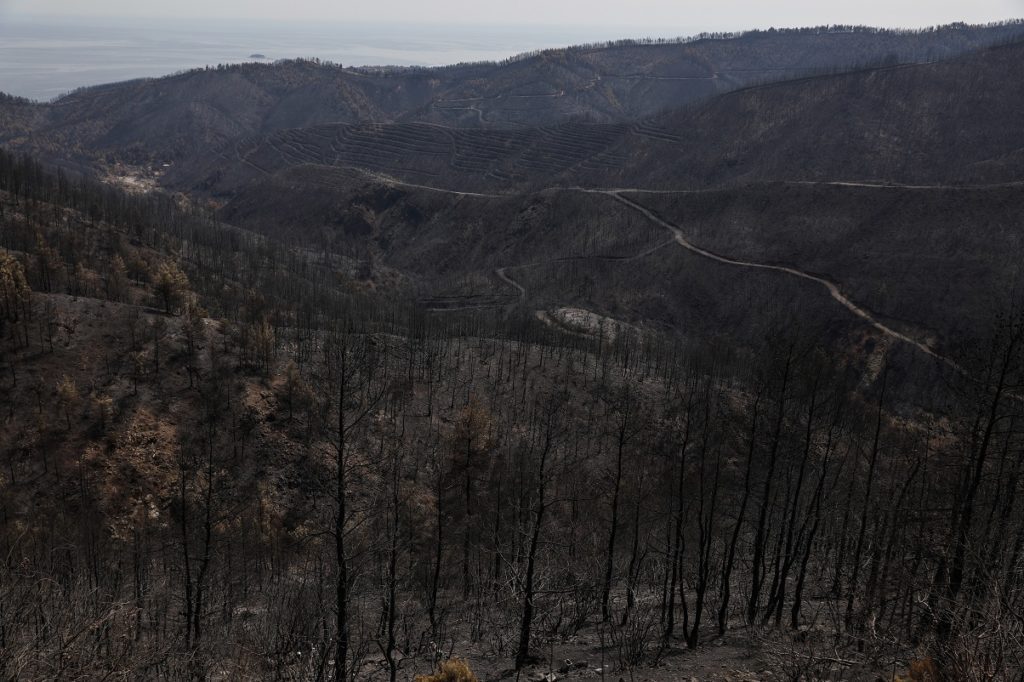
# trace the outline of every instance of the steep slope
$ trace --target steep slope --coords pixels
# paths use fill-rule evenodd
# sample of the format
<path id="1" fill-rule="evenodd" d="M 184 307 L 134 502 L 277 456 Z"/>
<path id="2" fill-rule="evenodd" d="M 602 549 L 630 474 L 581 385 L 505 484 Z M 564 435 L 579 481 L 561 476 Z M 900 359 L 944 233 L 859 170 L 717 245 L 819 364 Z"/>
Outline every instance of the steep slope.
<path id="1" fill-rule="evenodd" d="M 572 307 L 691 339 L 721 336 L 743 345 L 755 340 L 771 310 L 786 309 L 803 321 L 828 322 L 840 345 L 849 343 L 846 333 L 862 333 L 871 326 L 832 300 L 820 282 L 794 278 L 776 268 L 791 268 L 834 284 L 843 295 L 895 331 L 946 353 L 982 326 L 1006 304 L 1024 241 L 1018 222 L 1024 206 L 1019 186 L 982 189 L 921 189 L 860 187 L 841 184 L 768 183 L 711 191 L 670 193 L 625 192 L 621 195 L 677 227 L 689 242 L 723 258 L 772 266 L 768 271 L 732 266 L 681 249 L 668 228 L 609 194 L 566 189 L 502 196 L 459 194 L 388 183 L 364 174 L 304 166 L 264 178 L 224 206 L 223 218 L 254 230 L 402 272 L 418 287 L 421 304 L 428 308 L 487 309 L 499 314 L 523 295 L 522 308 L 528 312 Z"/>
<path id="2" fill-rule="evenodd" d="M 791 669 L 771 658 L 780 646 L 735 627 L 726 644 L 684 654 L 685 641 L 649 627 L 645 637 L 665 651 L 615 664 L 616 646 L 597 645 L 601 565 L 627 559 L 631 543 L 653 552 L 665 522 L 662 514 L 638 514 L 617 547 L 608 548 L 608 498 L 621 494 L 625 509 L 675 509 L 677 479 L 696 489 L 722 489 L 723 508 L 712 520 L 730 528 L 745 476 L 738 426 L 752 421 L 757 458 L 780 440 L 778 485 L 792 487 L 807 433 L 821 438 L 840 463 L 813 460 L 812 480 L 848 481 L 870 439 L 870 374 L 790 332 L 743 365 L 724 352 L 688 353 L 675 345 L 555 338 L 523 325 L 502 330 L 441 324 L 385 309 L 377 314 L 387 333 L 368 333 L 344 308 L 308 317 L 302 290 L 265 278 L 285 257 L 251 243 L 209 254 L 179 237 L 188 218 L 169 210 L 128 221 L 95 185 L 77 194 L 50 177 L 28 196 L 0 193 L 0 270 L 5 286 L 21 279 L 19 316 L 3 308 L 0 398 L 2 458 L 0 534 L 5 650 L 0 666 L 11 679 L 241 679 L 333 677 L 332 636 L 349 622 L 377 619 L 382 594 L 402 609 L 387 621 L 413 634 L 376 654 L 377 631 L 353 627 L 352 679 L 389 680 L 387 659 L 400 654 L 403 673 L 429 671 L 436 663 L 436 647 L 429 643 L 432 614 L 442 614 L 449 650 L 467 658 L 488 679 L 507 677 L 509 653 L 489 643 L 519 631 L 518 568 L 501 560 L 520 550 L 517 493 L 540 485 L 573 496 L 550 507 L 544 543 L 533 541 L 541 609 L 583 614 L 555 628 L 538 616 L 534 631 L 557 639 L 557 655 L 524 664 L 528 677 L 560 664 L 559 680 L 595 679 L 594 659 L 662 681 L 722 673 L 750 678 L 781 677 Z M 199 288 L 224 317 L 211 320 L 185 295 L 181 317 L 164 308 L 161 279 L 125 275 L 118 262 L 174 259 L 177 250 L 194 283 L 240 280 L 252 285 L 242 304 L 224 287 Z M 656 624 L 663 571 L 652 569 L 631 585 L 617 575 L 614 595 L 636 592 L 640 622 Z M 943 473 L 963 455 L 954 446 L 929 450 L 929 498 L 952 499 L 955 487 Z M 895 455 L 880 465 L 878 498 L 886 515 L 903 511 L 889 492 L 917 471 Z M 489 598 L 465 598 L 459 547 L 467 536 L 471 564 L 488 568 L 480 582 Z M 917 423 L 886 419 L 884 453 L 919 435 Z M 881 665 L 849 647 L 843 666 L 876 674 Z M 827 632 L 801 649 L 834 660 L 835 637 Z M 796 416 L 771 431 L 755 407 L 774 412 L 787 405 Z M 821 495 L 829 518 L 842 518 L 846 494 Z M 907 595 L 923 591 L 937 561 L 931 563 L 907 582 Z M 75 253 L 75 268 L 45 269 L 57 253 Z M 681 453 L 703 462 L 719 449 L 714 467 L 679 467 Z M 776 520 L 787 518 L 791 506 L 760 495 Z M 326 617 L 342 589 L 351 596 L 339 618 Z M 391 545 L 390 589 L 376 571 Z M 814 554 L 813 571 L 835 567 L 832 553 Z M 24 170 L 0 156 L 0 182 Z M 896 559 L 909 562 L 920 548 L 908 545 Z M 930 537 L 946 531 L 941 518 L 927 528 Z M 693 451 L 679 445 L 693 423 Z M 329 569 L 352 566 L 351 583 Z M 536 457 L 539 434 L 552 458 Z M 709 593 L 707 609 L 730 606 Z M 476 613 L 488 614 L 483 642 Z M 734 582 L 739 591 L 748 576 L 737 568 Z M 745 541 L 738 545 L 743 564 L 751 553 Z M 571 579 L 584 586 L 562 595 Z M 740 465 L 724 467 L 725 452 Z"/>
<path id="3" fill-rule="evenodd" d="M 636 140 L 655 133 L 648 129 L 640 131 L 622 124 L 567 123 L 539 128 L 505 129 L 462 129 L 419 123 L 329 125 L 276 132 L 265 136 L 243 138 L 219 150 L 217 154 L 183 162 L 168 171 L 162 179 L 166 186 L 228 197 L 265 176 L 297 168 L 307 168 L 303 176 L 314 182 L 330 182 L 332 169 L 358 169 L 408 183 L 479 193 L 509 193 L 516 187 L 539 187 L 570 171 L 614 174 L 625 161 L 623 140 Z M 321 181 L 316 178 L 318 171 L 325 174 Z"/>
<path id="4" fill-rule="evenodd" d="M 25 142 L 23 135 L 27 134 L 37 123 L 37 119 L 41 116 L 42 110 L 37 106 L 27 100 L 0 93 L 0 133 L 6 144 L 17 145 Z"/>
<path id="5" fill-rule="evenodd" d="M 114 158 L 134 164 L 162 163 L 203 156 L 219 146 L 242 137 L 329 123 L 419 121 L 459 126 L 544 126 L 574 118 L 606 123 L 628 121 L 692 103 L 738 87 L 883 60 L 914 62 L 945 58 L 1020 35 L 1022 25 L 1013 23 L 987 27 L 952 26 L 919 33 L 889 32 L 849 27 L 757 32 L 678 43 L 652 44 L 628 43 L 547 51 L 497 64 L 479 64 L 430 69 L 350 69 L 304 61 L 271 65 L 249 64 L 87 89 L 36 109 L 31 137 L 26 139 L 6 127 L 0 129 L 0 142 L 53 158 L 89 162 Z"/>
<path id="6" fill-rule="evenodd" d="M 981 184 L 1019 181 L 1024 177 L 1024 82 L 1024 43 L 1015 43 L 940 63 L 880 68 L 754 87 L 723 95 L 702 106 L 657 117 L 652 122 L 673 135 L 675 140 L 624 142 L 614 151 L 629 157 L 620 174 L 589 174 L 588 181 L 656 188 L 701 187 L 767 180 L 850 181 L 902 184 Z"/>
<path id="7" fill-rule="evenodd" d="M 229 198 L 255 180 L 288 169 L 306 166 L 305 177 L 314 178 L 319 167 L 364 169 L 405 183 L 486 194 L 501 194 L 559 186 L 659 189 L 719 187 L 766 181 L 853 182 L 900 185 L 965 185 L 1015 182 L 1024 177 L 1024 79 L 1024 43 L 1014 43 L 935 64 L 885 66 L 752 87 L 718 96 L 703 104 L 650 118 L 630 125 L 569 123 L 541 128 L 456 129 L 420 123 L 327 125 L 249 137 L 231 143 L 218 152 L 178 164 L 164 177 L 166 186 Z"/>

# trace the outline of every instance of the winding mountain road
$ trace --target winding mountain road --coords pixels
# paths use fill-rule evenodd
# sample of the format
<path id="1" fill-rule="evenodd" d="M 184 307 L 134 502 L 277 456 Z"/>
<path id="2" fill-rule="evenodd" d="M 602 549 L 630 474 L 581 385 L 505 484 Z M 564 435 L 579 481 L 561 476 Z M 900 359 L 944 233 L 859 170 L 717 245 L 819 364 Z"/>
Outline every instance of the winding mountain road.
<path id="1" fill-rule="evenodd" d="M 672 191 L 640 190 L 622 188 L 610 189 L 592 189 L 580 187 L 552 188 L 558 191 L 572 191 L 605 195 L 638 212 L 653 222 L 669 230 L 673 236 L 673 241 L 692 253 L 722 264 L 746 268 L 777 272 L 800 279 L 812 282 L 824 287 L 833 299 L 852 313 L 888 337 L 908 344 L 959 372 L 964 371 L 954 361 L 940 354 L 927 344 L 890 327 L 876 318 L 867 310 L 844 295 L 837 284 L 821 276 L 809 273 L 790 266 L 756 262 L 723 256 L 698 246 L 687 239 L 681 228 L 667 221 L 642 204 L 623 195 L 623 193 L 668 193 Z M 527 290 L 508 274 L 508 270 L 538 265 L 542 263 L 531 263 L 515 266 L 505 266 L 495 270 L 495 274 L 503 281 L 518 291 L 520 304 L 527 299 Z M 552 262 L 572 260 L 576 258 L 594 258 L 610 260 L 630 260 L 648 255 L 661 248 L 666 244 L 661 244 L 629 257 L 566 257 L 543 262 Z M 851 186 L 883 187 L 874 185 L 837 182 L 823 184 Z M 475 196 L 471 193 L 448 191 L 453 194 Z M 438 188 L 423 188 L 444 191 Z M 510 304 L 509 309 L 513 308 L 515 304 Z"/>
<path id="2" fill-rule="evenodd" d="M 1024 182 L 1019 181 L 974 185 L 919 185 L 892 183 L 857 181 L 790 181 L 786 184 L 799 185 L 845 187 L 876 189 L 938 190 L 968 190 L 991 189 L 1024 186 Z"/>
<path id="3" fill-rule="evenodd" d="M 560 263 L 582 260 L 593 260 L 617 262 L 627 262 L 639 259 L 650 255 L 674 242 L 674 240 L 669 240 L 657 244 L 633 255 L 625 256 L 596 255 L 586 256 L 568 256 L 511 266 L 504 266 L 495 270 L 495 274 L 504 282 L 518 289 L 520 302 L 525 302 L 528 290 L 507 274 L 509 270 L 528 268 L 547 264 Z"/>
<path id="4" fill-rule="evenodd" d="M 608 196 L 670 231 L 675 242 L 692 253 L 725 265 L 777 272 L 823 286 L 833 299 L 852 313 L 888 337 L 908 344 L 959 372 L 964 370 L 952 360 L 940 354 L 927 344 L 898 331 L 878 320 L 867 310 L 844 295 L 837 284 L 826 278 L 789 266 L 757 262 L 723 256 L 703 248 L 689 241 L 680 227 L 664 219 L 642 204 L 623 195 L 627 193 L 636 194 L 677 194 L 706 192 L 716 190 L 653 190 L 638 188 L 590 188 L 574 186 L 544 188 L 537 191 L 578 192 Z M 406 187 L 466 197 L 491 198 L 506 197 L 512 195 L 461 191 L 406 182 L 390 176 L 360 168 L 353 168 L 377 181 L 394 186 Z M 845 181 L 792 181 L 788 184 L 873 188 L 877 189 L 894 188 L 917 190 L 939 189 L 944 187 L 925 185 L 908 185 Z M 508 274 L 508 270 L 539 265 L 543 262 L 505 266 L 494 270 L 497 277 L 518 291 L 519 304 L 526 301 L 528 291 Z M 565 257 L 542 262 L 566 261 L 581 258 L 613 260 L 633 260 L 653 253 L 666 244 L 660 244 L 643 252 L 627 257 L 592 256 L 584 257 Z M 1022 183 L 999 183 L 991 187 L 1017 186 Z M 509 311 L 517 304 L 508 305 Z M 962 189 L 980 189 L 976 186 Z"/>
<path id="5" fill-rule="evenodd" d="M 780 272 L 798 278 L 814 282 L 824 287 L 834 300 L 887 336 L 912 345 L 924 353 L 946 364 L 957 371 L 962 371 L 960 367 L 951 360 L 939 354 L 926 344 L 905 334 L 891 328 L 878 320 L 870 313 L 845 296 L 834 282 L 819 276 L 788 266 L 768 264 L 725 257 L 700 247 L 689 241 L 679 227 L 663 219 L 645 206 L 614 191 L 596 191 L 604 194 L 637 211 L 652 221 L 668 229 L 674 236 L 674 240 L 682 247 L 698 255 L 723 264 L 741 267 Z"/>
<path id="6" fill-rule="evenodd" d="M 526 289 L 520 284 L 510 277 L 508 276 L 507 271 L 511 266 L 507 266 L 496 269 L 495 274 L 503 281 L 518 290 L 519 298 L 519 303 L 525 302 L 527 295 Z M 510 311 L 516 304 L 512 304 L 508 308 Z"/>

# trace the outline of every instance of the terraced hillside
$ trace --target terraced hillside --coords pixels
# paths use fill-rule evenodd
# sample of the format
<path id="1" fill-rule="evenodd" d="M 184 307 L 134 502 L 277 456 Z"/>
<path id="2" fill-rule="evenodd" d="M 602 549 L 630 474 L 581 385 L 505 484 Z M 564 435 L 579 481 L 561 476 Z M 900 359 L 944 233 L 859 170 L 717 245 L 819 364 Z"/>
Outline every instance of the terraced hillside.
<path id="1" fill-rule="evenodd" d="M 747 85 L 888 60 L 903 63 L 942 59 L 1018 37 L 1024 29 L 1018 22 L 985 27 L 951 26 L 920 32 L 901 32 L 845 27 L 756 32 L 661 44 L 626 43 L 546 51 L 497 64 L 486 63 L 431 69 L 355 69 L 303 61 L 275 65 L 253 64 L 195 71 L 176 76 L 91 88 L 17 114 L 23 125 L 0 128 L 0 143 L 52 159 L 92 166 L 116 160 L 137 165 L 158 164 L 195 158 L 249 136 L 334 123 L 428 122 L 457 127 L 542 127 L 580 119 L 598 123 L 630 122 Z M 13 105 L 0 102 L 0 109 L 11 110 Z M 10 119 L 10 113 L 0 113 L 0 121 Z"/>
<path id="2" fill-rule="evenodd" d="M 627 124 L 590 124 L 574 122 L 535 128 L 453 128 L 424 123 L 340 124 L 279 131 L 232 141 L 217 151 L 177 165 L 163 178 L 167 186 L 228 197 L 260 177 L 307 165 L 304 177 L 315 178 L 315 168 L 348 168 L 380 175 L 399 183 L 481 194 L 504 194 L 524 189 L 582 186 L 598 188 L 697 189 L 770 181 L 845 182 L 902 185 L 964 185 L 1014 182 L 1024 176 L 1024 118 L 1024 80 L 1015 77 L 1024 61 L 1024 43 L 1014 43 L 936 64 L 884 66 L 747 88 L 715 98 L 704 104 Z"/>
<path id="3" fill-rule="evenodd" d="M 613 173 L 627 162 L 624 152 L 611 150 L 622 141 L 656 133 L 622 124 L 593 125 L 568 123 L 550 127 L 519 129 L 460 129 L 420 123 L 334 125 L 279 131 L 264 137 L 243 138 L 220 150 L 214 159 L 181 164 L 166 177 L 167 184 L 228 194 L 262 176 L 298 167 L 310 167 L 304 175 L 315 183 L 329 182 L 327 168 L 359 169 L 411 184 L 418 183 L 460 191 L 509 192 L 509 185 L 536 185 L 539 179 L 553 178 L 568 172 Z M 326 179 L 317 180 L 315 167 L 323 170 Z"/>
<path id="4" fill-rule="evenodd" d="M 1024 43 L 1017 42 L 938 63 L 877 68 L 747 88 L 718 97 L 698 107 L 657 116 L 652 121 L 678 137 L 676 141 L 637 140 L 614 150 L 630 156 L 625 176 L 648 188 L 700 187 L 770 180 L 849 181 L 922 185 L 1002 183 L 1024 179 L 1024 120 L 1018 113 L 1024 109 L 1024 79 L 1020 78 L 1024 55 Z M 606 176 L 595 175 L 592 182 L 606 181 Z"/>

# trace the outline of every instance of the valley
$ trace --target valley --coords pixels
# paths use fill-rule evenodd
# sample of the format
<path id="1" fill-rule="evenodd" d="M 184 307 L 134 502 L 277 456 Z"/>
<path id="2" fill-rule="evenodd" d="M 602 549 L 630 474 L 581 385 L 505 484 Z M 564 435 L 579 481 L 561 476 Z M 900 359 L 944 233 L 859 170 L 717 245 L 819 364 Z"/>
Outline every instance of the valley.
<path id="1" fill-rule="evenodd" d="M 231 65 L 82 89 L 48 103 L 0 96 L 0 673 L 4 679 L 559 680 L 1016 680 L 1024 666 L 1019 610 L 1024 596 L 1023 312 L 1020 283 L 1024 236 L 1024 22 L 908 30 L 839 25 L 582 45 L 448 67 L 346 67 L 313 59 Z"/>

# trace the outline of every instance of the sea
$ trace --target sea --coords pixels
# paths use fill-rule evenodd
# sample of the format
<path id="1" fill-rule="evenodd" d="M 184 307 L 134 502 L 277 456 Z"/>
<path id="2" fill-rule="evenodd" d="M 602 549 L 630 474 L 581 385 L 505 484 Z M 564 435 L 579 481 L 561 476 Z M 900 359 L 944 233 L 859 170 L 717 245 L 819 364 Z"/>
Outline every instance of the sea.
<path id="1" fill-rule="evenodd" d="M 78 88 L 140 78 L 157 77 L 195 68 L 248 61 L 299 58 L 316 58 L 350 66 L 384 65 L 429 66 L 500 59 L 534 50 L 625 38 L 654 37 L 649 31 L 611 27 L 482 25 L 310 24 L 284 22 L 222 21 L 212 22 L 73 19 L 69 18 L 6 16 L 0 13 L 0 91 L 38 101 L 50 101 Z M 655 37 L 675 37 L 686 33 L 681 31 Z"/>

